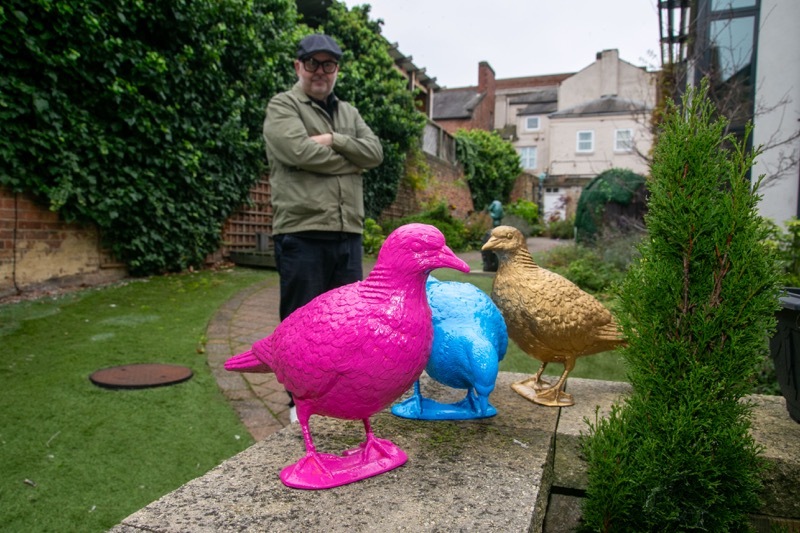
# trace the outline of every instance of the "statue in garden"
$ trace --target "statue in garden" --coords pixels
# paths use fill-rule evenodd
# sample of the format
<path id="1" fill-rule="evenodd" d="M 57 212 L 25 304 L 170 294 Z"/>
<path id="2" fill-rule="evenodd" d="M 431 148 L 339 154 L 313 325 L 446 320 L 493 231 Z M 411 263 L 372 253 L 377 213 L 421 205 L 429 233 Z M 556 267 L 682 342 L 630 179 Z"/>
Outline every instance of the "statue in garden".
<path id="1" fill-rule="evenodd" d="M 495 199 L 488 207 L 487 210 L 489 213 L 493 223 L 493 227 L 497 227 L 502 223 L 502 219 L 504 215 L 502 204 L 499 200 Z"/>
<path id="2" fill-rule="evenodd" d="M 428 301 L 431 307 L 434 331 L 432 348 L 426 371 L 433 379 L 449 387 L 466 390 L 466 396 L 458 402 L 446 404 L 421 396 L 419 379 L 415 382 L 413 396 L 392 407 L 392 413 L 403 418 L 430 420 L 459 420 L 490 417 L 496 415 L 497 409 L 489 403 L 489 395 L 494 390 L 499 368 L 499 361 L 503 359 L 508 345 L 508 335 L 502 315 L 490 298 L 481 290 L 469 283 L 439 281 L 431 276 L 428 280 L 426 289 Z"/>
<path id="3" fill-rule="evenodd" d="M 481 249 L 495 252 L 499 260 L 499 267 L 494 280 L 491 297 L 502 313 L 510 336 L 524 352 L 540 361 L 540 367 L 533 377 L 511 385 L 516 392 L 535 403 L 548 406 L 568 406 L 574 404 L 572 396 L 564 391 L 567 376 L 573 369 L 578 358 L 613 349 L 625 344 L 614 316 L 596 299 L 565 278 L 536 264 L 528 251 L 525 238 L 518 229 L 508 226 L 498 226 L 492 230 L 490 239 Z M 542 380 L 542 373 L 550 362 L 563 363 L 564 371 L 554 385 Z"/>
<path id="4" fill-rule="evenodd" d="M 502 223 L 502 219 L 504 215 L 502 204 L 499 200 L 495 199 L 491 203 L 487 208 L 487 210 L 492 220 L 493 227 L 497 227 Z M 496 255 L 490 251 L 482 251 L 481 253 L 484 272 L 496 272 L 498 267 L 498 260 Z M 483 240 L 483 245 L 489 240 L 490 234 L 488 231 Z"/>
<path id="5" fill-rule="evenodd" d="M 422 224 L 407 224 L 389 234 L 379 253 L 375 266 L 366 279 L 324 293 L 286 317 L 270 336 L 255 343 L 249 351 L 230 358 L 224 365 L 227 370 L 245 372 L 273 372 L 294 398 L 307 454 L 297 462 L 283 469 L 279 477 L 286 486 L 305 489 L 323 489 L 338 486 L 383 473 L 406 463 L 407 455 L 391 441 L 374 437 L 369 418 L 395 401 L 418 379 L 428 362 L 433 336 L 432 316 L 425 292 L 426 279 L 433 269 L 452 268 L 468 273 L 470 267 L 446 246 L 444 235 L 435 227 Z M 311 438 L 309 419 L 313 414 L 364 422 L 366 442 L 339 455 L 318 452 Z"/>

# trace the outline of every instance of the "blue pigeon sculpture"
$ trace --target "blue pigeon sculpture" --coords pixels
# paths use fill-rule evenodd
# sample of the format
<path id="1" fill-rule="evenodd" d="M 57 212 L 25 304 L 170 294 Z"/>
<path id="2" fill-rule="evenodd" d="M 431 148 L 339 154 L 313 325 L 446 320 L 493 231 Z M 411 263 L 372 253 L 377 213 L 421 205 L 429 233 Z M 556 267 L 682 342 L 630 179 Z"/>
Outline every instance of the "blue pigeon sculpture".
<path id="1" fill-rule="evenodd" d="M 421 396 L 419 379 L 414 384 L 414 391 L 411 397 L 392 407 L 392 413 L 399 417 L 426 420 L 462 420 L 495 416 L 498 410 L 489 403 L 489 395 L 494 389 L 498 371 L 499 361 L 503 359 L 508 345 L 507 328 L 501 313 L 488 295 L 470 283 L 452 282 L 442 282 L 429 275 L 426 287 L 428 302 L 431 308 L 434 333 L 431 354 L 425 370 L 435 380 L 449 387 L 468 390 L 465 398 L 455 403 L 446 404 Z"/>

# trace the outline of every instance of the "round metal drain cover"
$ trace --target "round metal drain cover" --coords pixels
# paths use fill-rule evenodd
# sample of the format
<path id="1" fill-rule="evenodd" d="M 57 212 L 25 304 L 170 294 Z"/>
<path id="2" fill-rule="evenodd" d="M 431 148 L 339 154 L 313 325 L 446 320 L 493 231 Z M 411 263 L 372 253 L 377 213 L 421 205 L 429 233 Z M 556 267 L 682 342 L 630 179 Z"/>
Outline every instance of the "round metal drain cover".
<path id="1" fill-rule="evenodd" d="M 190 379 L 193 374 L 192 370 L 184 366 L 164 364 L 130 364 L 98 370 L 90 375 L 90 380 L 96 385 L 107 388 L 118 389 L 132 389 L 154 387 L 176 384 Z"/>

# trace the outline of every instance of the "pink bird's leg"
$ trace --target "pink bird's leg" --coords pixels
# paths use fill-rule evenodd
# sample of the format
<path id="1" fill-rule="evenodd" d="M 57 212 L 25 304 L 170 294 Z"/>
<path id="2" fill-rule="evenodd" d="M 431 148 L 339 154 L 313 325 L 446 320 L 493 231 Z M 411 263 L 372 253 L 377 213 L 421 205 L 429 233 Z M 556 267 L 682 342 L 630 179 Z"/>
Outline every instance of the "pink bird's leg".
<path id="1" fill-rule="evenodd" d="M 366 440 L 359 446 L 363 449 L 362 456 L 362 462 L 367 462 L 373 460 L 369 457 L 374 453 L 377 453 L 380 457 L 391 458 L 396 455 L 396 446 L 388 440 L 382 439 L 375 437 L 368 418 L 363 419 L 366 435 Z"/>
<path id="2" fill-rule="evenodd" d="M 333 477 L 333 475 L 324 463 L 317 452 L 310 433 L 309 422 L 310 415 L 307 413 L 298 404 L 298 421 L 301 427 L 306 450 L 306 455 L 295 464 L 294 473 L 321 475 L 329 477 Z"/>

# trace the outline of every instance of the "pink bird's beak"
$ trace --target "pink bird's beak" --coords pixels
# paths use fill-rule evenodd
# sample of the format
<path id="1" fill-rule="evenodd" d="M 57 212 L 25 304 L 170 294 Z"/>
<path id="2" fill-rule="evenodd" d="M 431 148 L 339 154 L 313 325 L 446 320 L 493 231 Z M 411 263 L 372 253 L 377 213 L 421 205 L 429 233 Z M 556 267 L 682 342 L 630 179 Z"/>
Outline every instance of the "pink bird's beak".
<path id="1" fill-rule="evenodd" d="M 470 272 L 470 268 L 468 264 L 455 255 L 448 246 L 444 246 L 440 252 L 436 262 L 437 262 L 436 268 L 451 268 L 466 273 Z"/>

